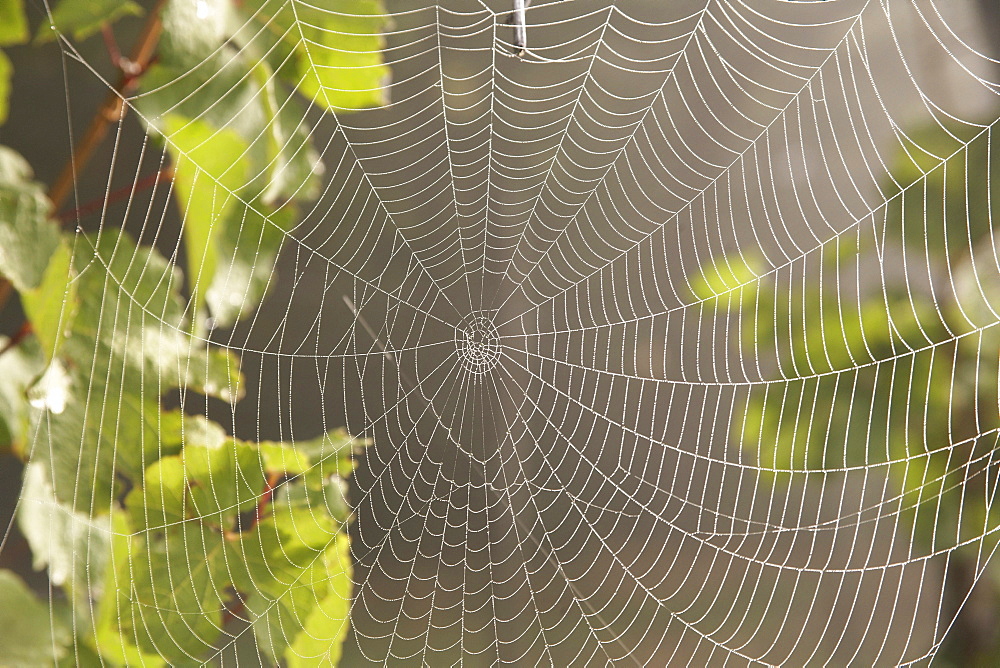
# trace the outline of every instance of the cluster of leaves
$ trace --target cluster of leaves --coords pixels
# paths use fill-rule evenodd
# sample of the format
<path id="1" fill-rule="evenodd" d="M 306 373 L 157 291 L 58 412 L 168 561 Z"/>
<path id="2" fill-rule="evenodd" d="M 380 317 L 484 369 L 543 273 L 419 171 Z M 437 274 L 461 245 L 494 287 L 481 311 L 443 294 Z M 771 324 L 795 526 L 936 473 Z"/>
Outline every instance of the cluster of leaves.
<path id="1" fill-rule="evenodd" d="M 196 267 L 188 276 L 196 314 L 207 305 L 214 326 L 228 326 L 252 309 L 268 288 L 278 245 L 297 220 L 297 205 L 317 197 L 323 166 L 310 134 L 305 100 L 323 111 L 340 112 L 382 104 L 388 71 L 381 59 L 382 8 L 377 0 L 338 0 L 335 13 L 306 6 L 293 8 L 289 3 L 254 0 L 242 1 L 238 12 L 231 0 L 187 0 L 168 3 L 163 13 L 164 33 L 157 62 L 143 77 L 143 90 L 136 105 L 152 134 L 162 136 L 173 159 L 176 188 L 185 219 L 185 243 L 190 265 Z"/>
<path id="2" fill-rule="evenodd" d="M 1000 346 L 1000 239 L 990 217 L 1000 202 L 994 175 L 1000 173 L 1000 138 L 980 127 L 934 127 L 911 134 L 889 172 L 884 192 L 888 204 L 874 214 L 874 231 L 869 224 L 822 247 L 798 266 L 765 273 L 760 258 L 724 257 L 707 266 L 694 288 L 696 297 L 740 313 L 741 346 L 773 378 L 790 379 L 750 390 L 744 420 L 736 425 L 734 437 L 778 480 L 792 481 L 791 472 L 825 471 L 883 464 L 900 500 L 900 513 L 925 550 L 951 550 L 969 541 L 971 547 L 956 553 L 955 559 L 977 560 L 975 542 L 1000 525 L 1000 503 L 995 503 L 998 469 Z"/>
<path id="3" fill-rule="evenodd" d="M 15 338 L 0 341 L 0 446 L 27 460 L 18 523 L 30 546 L 36 569 L 45 569 L 57 595 L 41 601 L 11 571 L 0 571 L 0 664 L 37 663 L 42 656 L 70 664 L 185 664 L 215 656 L 224 647 L 254 637 L 256 655 L 289 665 L 336 662 L 346 630 L 351 587 L 346 486 L 360 442 L 339 429 L 307 442 L 247 442 L 232 437 L 207 417 L 164 408 L 163 396 L 177 388 L 232 403 L 243 397 L 244 383 L 235 354 L 208 342 L 205 332 L 247 316 L 264 300 L 281 244 L 306 204 L 318 195 L 322 161 L 308 130 L 307 113 L 338 113 L 381 104 L 387 70 L 381 59 L 383 14 L 378 0 L 338 0 L 336 13 L 307 8 L 293 16 L 285 3 L 223 0 L 169 0 L 161 9 L 162 35 L 155 64 L 141 75 L 139 117 L 171 159 L 177 205 L 182 216 L 187 271 L 109 225 L 96 234 L 62 233 L 47 195 L 23 157 L 0 145 L 0 274 L 17 291 L 27 322 Z M 61 0 L 36 39 L 48 41 L 56 32 L 82 40 L 121 17 L 142 12 L 137 5 L 108 0 Z M 0 0 L 0 47 L 25 41 L 29 34 L 21 0 Z M 0 51 L 0 123 L 6 117 L 11 65 Z"/>

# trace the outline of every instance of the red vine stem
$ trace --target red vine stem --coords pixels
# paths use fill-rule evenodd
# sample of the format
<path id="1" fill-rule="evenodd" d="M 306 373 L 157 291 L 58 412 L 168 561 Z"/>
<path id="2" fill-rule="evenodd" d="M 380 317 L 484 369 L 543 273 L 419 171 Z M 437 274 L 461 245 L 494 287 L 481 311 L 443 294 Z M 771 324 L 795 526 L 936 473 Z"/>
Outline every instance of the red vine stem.
<path id="1" fill-rule="evenodd" d="M 61 222 L 65 223 L 101 210 L 105 205 L 115 203 L 164 181 L 169 181 L 173 176 L 173 171 L 171 167 L 166 167 L 143 178 L 132 185 L 120 188 L 102 197 L 90 201 L 70 211 L 59 214 L 58 218 Z"/>
<path id="2" fill-rule="evenodd" d="M 162 30 L 160 13 L 167 0 L 157 0 L 135 44 L 127 67 L 120 61 L 121 76 L 115 88 L 109 93 L 104 102 L 92 119 L 88 128 L 70 159 L 50 189 L 48 195 L 57 211 L 71 192 L 76 174 L 83 170 L 97 147 L 102 143 L 110 123 L 120 121 L 126 112 L 124 97 L 134 90 L 141 75 L 148 67 L 152 61 Z"/>
<path id="3" fill-rule="evenodd" d="M 122 58 L 109 29 L 103 29 L 105 42 L 108 47 L 110 56 L 121 73 L 117 86 L 109 93 L 104 102 L 95 114 L 86 132 L 70 159 L 65 165 L 47 193 L 55 211 L 59 210 L 72 189 L 76 174 L 84 168 L 106 135 L 109 123 L 121 120 L 125 112 L 124 97 L 136 87 L 139 79 L 152 62 L 162 29 L 160 14 L 167 0 L 157 0 L 144 25 L 128 60 Z M 10 282 L 0 276 L 0 312 L 13 292 Z M 62 223 L 72 218 L 72 214 L 57 216 Z"/>
<path id="4" fill-rule="evenodd" d="M 266 512 L 267 506 L 270 502 L 273 496 L 274 491 L 284 476 L 278 473 L 270 473 L 267 477 L 264 490 L 259 500 L 255 513 L 254 522 L 254 526 L 262 520 Z"/>

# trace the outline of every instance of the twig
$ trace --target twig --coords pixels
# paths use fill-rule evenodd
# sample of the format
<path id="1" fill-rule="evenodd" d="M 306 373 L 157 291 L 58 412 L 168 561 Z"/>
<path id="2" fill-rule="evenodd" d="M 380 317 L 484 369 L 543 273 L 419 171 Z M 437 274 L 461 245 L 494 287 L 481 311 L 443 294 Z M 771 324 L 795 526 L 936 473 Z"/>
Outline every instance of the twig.
<path id="1" fill-rule="evenodd" d="M 73 210 L 59 214 L 58 218 L 61 222 L 66 223 L 102 209 L 105 205 L 112 204 L 149 188 L 163 181 L 169 181 L 173 176 L 173 171 L 171 167 L 166 167 L 143 178 L 132 185 L 120 188 L 102 197 L 97 198 L 86 203 Z"/>
<path id="2" fill-rule="evenodd" d="M 2 311 L 13 289 L 12 285 L 8 279 L 0 277 L 0 311 Z"/>
<path id="3" fill-rule="evenodd" d="M 109 94 L 93 118 L 87 130 L 70 159 L 50 189 L 48 194 L 56 211 L 60 208 L 72 189 L 76 174 L 86 166 L 95 150 L 103 141 L 110 123 L 120 121 L 125 113 L 124 99 L 135 87 L 141 74 L 145 72 L 152 60 L 162 31 L 160 13 L 167 0 L 157 0 L 139 36 L 126 66 L 120 61 L 121 75 L 118 84 Z"/>
<path id="4" fill-rule="evenodd" d="M 513 25 L 514 31 L 513 45 L 515 48 L 515 55 L 519 58 L 523 58 L 527 51 L 527 38 L 526 9 L 531 5 L 531 0 L 514 0 L 513 6 L 513 10 L 506 23 Z"/>
<path id="5" fill-rule="evenodd" d="M 102 37 L 112 63 L 115 68 L 124 71 L 122 67 L 123 57 L 114 35 L 113 30 L 108 23 L 104 23 L 101 28 Z"/>
<path id="6" fill-rule="evenodd" d="M 395 364 L 396 362 L 395 357 L 392 352 L 387 349 L 382 343 L 379 337 L 375 332 L 368 324 L 363 317 L 359 315 L 359 312 L 351 299 L 346 295 L 342 295 L 343 300 L 359 323 L 373 340 L 375 344 L 386 357 Z"/>
<path id="7" fill-rule="evenodd" d="M 518 51 L 518 56 L 522 58 L 526 50 L 527 42 L 525 8 L 526 4 L 524 0 L 514 0 L 514 10 L 512 15 L 514 26 L 514 44 Z"/>

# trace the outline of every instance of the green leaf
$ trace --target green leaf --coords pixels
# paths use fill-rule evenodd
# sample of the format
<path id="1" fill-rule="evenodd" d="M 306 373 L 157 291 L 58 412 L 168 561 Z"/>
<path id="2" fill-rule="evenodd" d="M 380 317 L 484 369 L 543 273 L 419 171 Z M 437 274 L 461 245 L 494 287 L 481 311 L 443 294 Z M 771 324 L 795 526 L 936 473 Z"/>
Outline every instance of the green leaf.
<path id="1" fill-rule="evenodd" d="M 111 523 L 109 518 L 92 519 L 59 503 L 54 494 L 45 467 L 31 462 L 25 469 L 23 487 L 18 513 L 19 528 L 31 547 L 34 569 L 39 570 L 47 568 L 50 582 L 66 591 L 78 610 L 89 612 L 92 594 L 95 587 L 99 587 L 109 560 Z"/>
<path id="2" fill-rule="evenodd" d="M 153 385 L 155 380 L 142 382 L 137 370 L 114 360 L 112 352 L 104 342 L 98 342 L 94 351 L 94 367 L 89 371 L 76 367 L 66 367 L 61 359 L 53 360 L 45 374 L 29 393 L 33 405 L 37 408 L 38 437 L 33 456 L 47 463 L 51 472 L 57 497 L 78 511 L 90 514 L 105 512 L 117 496 L 115 471 L 138 481 L 146 465 L 160 455 L 156 427 L 159 408 L 156 403 L 142 398 L 142 384 Z M 66 344 L 67 359 L 81 359 L 84 349 L 79 340 L 71 339 Z"/>
<path id="3" fill-rule="evenodd" d="M 159 135 L 168 134 L 167 119 L 172 116 L 187 119 L 195 118 L 213 128 L 232 130 L 249 142 L 257 135 L 252 134 L 255 128 L 260 131 L 264 123 L 264 113 L 256 99 L 257 89 L 254 79 L 248 76 L 248 69 L 237 52 L 224 46 L 217 67 L 192 69 L 173 65 L 161 59 L 151 66 L 142 77 L 140 88 L 141 94 L 135 103 L 151 132 Z"/>
<path id="4" fill-rule="evenodd" d="M 172 115 L 187 119 L 195 118 L 216 130 L 229 130 L 238 134 L 247 145 L 252 174 L 243 197 L 245 201 L 260 200 L 264 205 L 256 210 L 269 214 L 285 200 L 307 200 L 316 197 L 319 191 L 318 175 L 324 168 L 310 138 L 311 128 L 302 107 L 291 92 L 278 87 L 267 64 L 254 57 L 250 46 L 238 52 L 228 45 L 219 51 L 217 67 L 191 69 L 164 63 L 154 65 L 142 78 L 142 94 L 136 103 L 149 125 L 157 134 L 168 134 L 167 121 Z"/>
<path id="5" fill-rule="evenodd" d="M 270 470 L 294 474 L 310 472 L 314 475 L 324 476 L 329 475 L 349 476 L 355 468 L 356 463 L 354 455 L 368 445 L 370 441 L 353 437 L 343 428 L 336 428 L 315 438 L 289 442 L 263 442 L 259 444 Z"/>
<path id="6" fill-rule="evenodd" d="M 337 13 L 304 4 L 298 13 L 302 35 L 299 74 L 303 76 L 299 88 L 307 97 L 335 112 L 341 112 L 383 105 L 387 102 L 386 95 L 389 70 L 382 60 L 381 51 L 385 44 L 381 32 L 385 24 L 384 7 L 377 0 L 348 0 L 337 5 Z"/>
<path id="7" fill-rule="evenodd" d="M 330 434 L 306 444 L 306 450 L 327 453 L 315 466 L 292 444 L 267 443 L 260 446 L 228 439 L 219 447 L 198 446 L 188 435 L 182 454 L 162 458 L 147 469 L 144 487 L 133 490 L 124 501 L 135 533 L 127 556 L 128 568 L 116 570 L 116 589 L 127 586 L 117 597 L 116 634 L 144 652 L 156 652 L 172 664 L 199 661 L 219 639 L 223 609 L 244 598 L 260 648 L 276 657 L 290 657 L 288 646 L 294 639 L 301 644 L 298 652 L 310 652 L 314 658 L 337 655 L 346 625 L 346 607 L 351 591 L 348 545 L 343 529 L 346 505 L 343 480 L 336 475 L 341 455 L 351 441 L 341 432 L 333 432 L 340 441 L 333 448 Z M 278 482 L 270 503 L 260 504 L 266 490 L 265 470 Z M 166 414 L 164 422 L 184 423 L 189 419 L 176 413 Z M 338 619 L 333 627 L 320 622 L 333 616 Z M 284 484 L 276 473 L 296 476 Z M 315 638 L 304 640 L 305 627 Z"/>
<path id="8" fill-rule="evenodd" d="M 323 498 L 327 511 L 336 519 L 341 522 L 347 522 L 351 514 L 351 507 L 348 498 L 348 486 L 347 481 L 338 476 L 332 476 L 326 480 L 323 486 L 324 497 Z"/>
<path id="9" fill-rule="evenodd" d="M 96 33 L 105 25 L 110 24 L 126 16 L 138 16 L 143 13 L 142 8 L 130 0 L 61 0 L 52 11 L 50 19 L 41 24 L 36 34 L 36 42 L 41 43 L 52 41 L 56 38 L 56 32 L 72 35 L 74 39 L 81 41 Z"/>
<path id="10" fill-rule="evenodd" d="M 44 356 L 36 338 L 29 336 L 0 356 L 0 378 L 5 379 L 0 385 L 0 446 L 9 447 L 19 454 L 24 454 L 29 440 L 30 410 L 27 391 L 45 367 Z M 10 341 L 5 337 L 0 337 L 0 349 L 4 348 Z"/>
<path id="11" fill-rule="evenodd" d="M 273 267 L 286 232 L 293 227 L 298 211 L 296 203 L 316 198 L 323 164 L 311 140 L 311 126 L 293 90 L 281 85 L 272 68 L 275 52 L 264 47 L 276 45 L 268 30 L 260 31 L 249 24 L 237 29 L 230 42 L 240 49 L 214 41 L 210 65 L 195 66 L 168 51 L 143 77 L 143 91 L 137 103 L 152 132 L 167 136 L 178 154 L 187 152 L 188 138 L 173 136 L 179 126 L 195 128 L 194 144 L 205 145 L 209 158 L 190 156 L 189 174 L 179 165 L 178 191 L 183 212 L 198 211 L 197 218 L 186 222 L 195 229 L 185 230 L 189 272 L 197 307 L 206 302 L 211 312 L 211 326 L 229 326 L 254 311 L 274 279 Z M 230 198 L 206 185 L 212 180 L 201 178 L 203 195 L 198 195 L 199 206 L 191 206 L 193 174 L 204 171 Z M 232 137 L 234 132 L 244 145 L 216 150 L 220 137 Z M 232 161 L 211 165 L 208 159 L 228 154 Z M 201 126 L 189 124 L 188 119 L 197 119 Z"/>
<path id="12" fill-rule="evenodd" d="M 187 415 L 178 410 L 161 412 L 160 435 L 161 444 L 165 447 L 178 450 L 186 444 L 196 444 L 213 448 L 221 447 L 228 437 L 222 426 L 200 415 Z"/>
<path id="13" fill-rule="evenodd" d="M 378 0 L 344 0 L 336 4 L 334 10 L 306 4 L 288 5 L 271 0 L 245 2 L 245 11 L 266 23 L 266 30 L 282 35 L 278 49 L 267 48 L 280 76 L 297 88 L 307 98 L 324 108 L 339 113 L 385 104 L 389 69 L 384 63 L 381 52 L 384 45 L 383 31 L 387 18 L 383 4 Z M 285 60 L 290 52 L 293 58 Z"/>
<path id="14" fill-rule="evenodd" d="M 217 397 L 229 403 L 233 403 L 243 398 L 245 391 L 245 386 L 240 369 L 240 361 L 231 350 L 213 347 L 193 351 L 190 355 L 188 367 L 184 375 L 186 388 L 194 390 L 206 395 Z"/>
<path id="15" fill-rule="evenodd" d="M 20 292 L 39 286 L 51 256 L 59 242 L 59 229 L 50 219 L 51 205 L 41 184 L 33 180 L 33 173 L 27 162 L 16 152 L 0 145 L 0 273 L 7 277 Z"/>
<path id="16" fill-rule="evenodd" d="M 254 179 L 259 180 L 245 200 L 255 199 L 265 192 L 273 194 L 263 200 L 268 205 L 274 205 L 278 199 L 274 194 L 276 188 L 285 196 L 307 197 L 316 195 L 319 189 L 313 171 L 322 167 L 309 139 L 310 128 L 305 122 L 303 112 L 289 95 L 276 89 L 266 65 L 248 54 L 247 50 L 226 46 L 219 48 L 210 66 L 195 67 L 161 52 L 161 59 L 143 76 L 142 93 L 137 103 L 144 118 L 155 133 L 168 135 L 175 129 L 168 126 L 172 115 L 181 118 L 186 125 L 187 119 L 196 119 L 214 131 L 233 131 L 247 144 Z M 189 25 L 180 25 L 177 30 L 190 33 Z"/>
<path id="17" fill-rule="evenodd" d="M 155 529 L 193 519 L 227 531 L 234 526 L 238 513 L 256 507 L 264 486 L 264 464 L 257 449 L 230 439 L 220 447 L 208 447 L 200 445 L 187 445 L 181 455 L 162 458 L 150 466 L 146 473 L 144 486 L 129 493 L 126 503 L 133 525 L 142 530 Z"/>
<path id="18" fill-rule="evenodd" d="M 318 194 L 323 165 L 311 141 L 303 110 L 289 92 L 278 88 L 264 63 L 249 61 L 246 55 L 227 52 L 223 69 L 209 73 L 155 65 L 144 78 L 144 94 L 138 103 L 151 128 L 177 143 L 173 152 L 184 151 L 183 143 L 201 145 L 208 137 L 206 149 L 216 161 L 229 150 L 229 160 L 213 164 L 210 159 L 191 155 L 187 169 L 180 163 L 178 175 L 188 183 L 199 168 L 204 170 L 199 192 L 207 193 L 198 208 L 187 204 L 192 188 L 179 189 L 182 211 L 205 212 L 186 223 L 196 228 L 185 230 L 190 267 L 203 269 L 199 292 L 205 295 L 215 326 L 228 326 L 257 308 L 273 278 L 272 269 L 285 234 L 295 223 L 297 208 L 288 202 L 310 200 Z M 199 120 L 186 131 L 196 137 L 177 137 L 172 134 L 190 118 Z M 244 144 L 227 148 L 220 143 L 227 136 L 232 143 L 237 136 Z M 206 230 L 211 230 L 209 252 L 205 252 Z M 212 189 L 213 177 L 220 188 Z M 223 171 L 231 167 L 236 166 L 223 177 Z"/>
<path id="19" fill-rule="evenodd" d="M 71 328 L 77 305 L 77 283 L 73 280 L 72 255 L 67 243 L 63 241 L 56 248 L 43 275 L 42 280 L 37 288 L 20 292 L 20 299 L 29 321 L 47 359 L 51 359 L 58 352 L 67 333 Z"/>
<path id="20" fill-rule="evenodd" d="M 120 626 L 123 616 L 131 614 L 133 601 L 130 597 L 132 581 L 132 564 L 141 552 L 142 540 L 133 538 L 125 513 L 113 509 L 110 515 L 112 530 L 108 540 L 111 557 L 103 574 L 103 584 L 96 608 L 94 633 L 93 637 L 87 639 L 100 654 L 102 661 L 116 665 L 139 666 L 164 666 L 164 660 L 153 653 L 144 653 L 138 648 L 134 636 Z"/>
<path id="21" fill-rule="evenodd" d="M 262 213 L 267 208 L 258 200 L 255 205 L 233 212 L 219 239 L 220 255 L 229 261 L 219 268 L 206 294 L 206 300 L 216 326 L 227 327 L 253 312 L 275 280 L 274 267 L 284 236 L 284 230 L 290 229 L 294 220 L 295 211 L 287 207 L 276 211 L 265 217 Z"/>
<path id="22" fill-rule="evenodd" d="M 0 126 L 5 123 L 9 114 L 9 99 L 12 86 L 13 66 L 7 55 L 0 49 Z"/>
<path id="23" fill-rule="evenodd" d="M 340 523 L 346 523 L 350 515 L 350 508 L 347 498 L 348 487 L 345 479 L 336 473 L 338 462 L 334 460 L 324 460 L 318 462 L 281 488 L 282 492 L 275 504 L 276 509 L 282 506 L 313 512 L 319 512 L 326 516 L 330 516 Z"/>
<path id="24" fill-rule="evenodd" d="M 144 469 L 155 460 L 179 449 L 179 445 L 161 442 L 159 396 L 173 387 L 184 387 L 232 400 L 240 396 L 242 382 L 235 359 L 229 352 L 210 350 L 187 333 L 184 305 L 177 291 L 183 281 L 173 266 L 152 249 L 137 247 L 126 234 L 111 229 L 97 236 L 78 236 L 73 264 L 77 286 L 76 313 L 70 332 L 45 375 L 30 393 L 39 410 L 34 420 L 38 427 L 36 456 L 49 464 L 56 496 L 77 510 L 92 514 L 106 511 L 116 496 L 115 472 L 140 485 Z"/>
<path id="25" fill-rule="evenodd" d="M 13 667 L 49 664 L 60 659 L 65 653 L 70 637 L 69 631 L 51 619 L 47 606 L 38 599 L 12 571 L 0 569 L 0 627 L 3 631 L 0 635 L 0 665 Z"/>
<path id="26" fill-rule="evenodd" d="M 222 617 L 229 595 L 226 590 L 227 570 L 224 555 L 225 540 L 221 534 L 199 524 L 185 524 L 163 532 L 153 532 L 132 553 L 128 571 L 116 581 L 116 590 L 123 593 L 131 605 L 119 610 L 118 630 L 124 638 L 134 642 L 141 651 L 159 656 L 171 665 L 188 665 L 201 662 L 197 659 L 210 650 L 220 633 Z"/>
<path id="27" fill-rule="evenodd" d="M 261 442 L 258 446 L 263 458 L 266 470 L 270 472 L 278 472 L 290 475 L 296 475 L 304 473 L 311 468 L 311 463 L 306 454 L 296 449 L 293 445 L 279 442 Z"/>
<path id="28" fill-rule="evenodd" d="M 334 458 L 348 458 L 356 452 L 371 444 L 369 440 L 352 436 L 346 429 L 339 427 L 312 439 L 295 441 L 293 445 L 297 450 L 305 454 L 315 461 L 319 461 Z"/>
<path id="29" fill-rule="evenodd" d="M 349 627 L 349 617 L 352 587 L 352 567 L 350 559 L 350 543 L 346 536 L 341 535 L 336 543 L 325 553 L 323 578 L 327 584 L 326 593 L 309 614 L 301 631 L 283 654 L 289 667 L 324 665 L 337 665 L 341 656 L 343 642 Z"/>
<path id="30" fill-rule="evenodd" d="M 314 512 L 307 509 L 278 505 L 273 508 L 273 515 L 261 520 L 252 530 L 240 534 L 240 540 L 229 543 L 234 585 L 242 592 L 258 592 L 272 598 L 279 598 L 292 587 L 303 585 L 300 581 L 306 570 L 316 567 L 320 563 L 323 552 L 335 540 L 340 526 L 319 508 Z"/>
<path id="31" fill-rule="evenodd" d="M 700 274 L 693 277 L 690 284 L 692 292 L 697 299 L 707 301 L 721 298 L 728 299 L 727 306 L 739 307 L 756 294 L 757 286 L 756 280 L 762 262 L 755 258 L 751 259 L 740 255 L 726 255 L 716 259 L 701 268 Z"/>
<path id="32" fill-rule="evenodd" d="M 196 311 L 204 301 L 204 293 L 212 282 L 219 259 L 218 237 L 222 234 L 228 212 L 233 207 L 242 205 L 236 194 L 245 183 L 248 175 L 249 162 L 246 156 L 247 145 L 237 133 L 231 130 L 217 130 L 201 120 L 189 120 L 172 114 L 165 120 L 165 136 L 174 162 L 175 182 L 182 212 L 185 246 L 188 256 L 188 277 Z"/>
<path id="33" fill-rule="evenodd" d="M 0 0 L 0 46 L 6 46 L 25 42 L 29 37 L 27 19 L 24 12 L 23 0 Z"/>
<path id="34" fill-rule="evenodd" d="M 265 117 L 266 128 L 263 137 L 256 138 L 254 145 L 258 163 L 264 160 L 265 168 L 257 172 L 262 178 L 261 190 L 258 197 L 263 205 L 262 211 L 270 211 L 285 200 L 315 198 L 320 190 L 317 175 L 323 171 L 323 165 L 311 142 L 310 131 L 305 122 L 304 113 L 294 98 L 279 89 L 270 67 L 261 60 L 252 67 L 259 89 L 258 97 L 261 102 Z M 264 144 L 263 151 L 259 144 Z"/>
<path id="35" fill-rule="evenodd" d="M 885 224 L 893 243 L 905 245 L 930 254 L 933 271 L 937 264 L 965 254 L 981 241 L 992 237 L 991 202 L 995 188 L 990 179 L 1000 167 L 1000 138 L 994 133 L 982 133 L 982 127 L 951 120 L 943 124 L 936 123 L 909 131 L 901 139 L 903 146 L 890 165 L 890 171 L 883 192 L 887 199 Z"/>
<path id="36" fill-rule="evenodd" d="M 133 489 L 125 498 L 125 506 L 129 513 L 131 525 L 142 531 L 153 529 L 164 529 L 170 525 L 180 523 L 186 519 L 187 507 L 186 498 L 187 484 L 183 462 L 179 456 L 171 456 L 162 458 L 150 465 L 145 474 L 143 487 Z"/>
<path id="37" fill-rule="evenodd" d="M 159 53 L 162 61 L 189 69 L 195 67 L 207 60 L 223 45 L 229 35 L 231 4 L 230 0 L 169 0 L 161 14 L 162 33 L 159 43 Z M 210 68 L 216 63 L 210 62 L 206 64 Z"/>
<path id="38" fill-rule="evenodd" d="M 183 322 L 182 303 L 173 291 L 181 283 L 178 274 L 154 251 L 137 247 L 126 235 L 109 231 L 97 237 L 79 236 L 72 269 L 79 275 L 77 313 L 68 337 L 40 383 L 32 391 L 33 401 L 39 409 L 38 455 L 50 465 L 57 498 L 88 514 L 106 512 L 114 495 L 114 471 L 118 471 L 138 480 L 146 466 L 159 456 L 156 397 L 168 387 L 181 383 L 176 361 L 170 354 L 176 346 L 162 346 L 164 330 L 176 338 Z"/>
<path id="39" fill-rule="evenodd" d="M 185 448 L 182 455 L 192 508 L 197 517 L 214 519 L 227 528 L 235 521 L 237 513 L 255 508 L 263 490 L 265 481 L 263 461 L 258 450 L 252 446 L 231 440 L 220 448 L 193 446 Z"/>
<path id="40" fill-rule="evenodd" d="M 277 598 L 271 598 L 256 592 L 250 595 L 246 602 L 246 608 L 253 621 L 252 625 L 257 645 L 271 660 L 272 665 L 279 665 L 281 659 L 290 643 L 305 624 L 308 614 L 316 605 L 317 595 L 312 586 L 312 576 L 296 586 L 289 588 Z"/>
<path id="41" fill-rule="evenodd" d="M 352 588 L 349 539 L 341 532 L 318 552 L 313 553 L 307 566 L 294 573 L 289 585 L 275 584 L 265 589 L 258 588 L 247 600 L 246 606 L 253 618 L 253 626 L 259 647 L 277 662 L 282 656 L 292 665 L 336 665 L 342 643 L 347 631 L 347 616 Z"/>

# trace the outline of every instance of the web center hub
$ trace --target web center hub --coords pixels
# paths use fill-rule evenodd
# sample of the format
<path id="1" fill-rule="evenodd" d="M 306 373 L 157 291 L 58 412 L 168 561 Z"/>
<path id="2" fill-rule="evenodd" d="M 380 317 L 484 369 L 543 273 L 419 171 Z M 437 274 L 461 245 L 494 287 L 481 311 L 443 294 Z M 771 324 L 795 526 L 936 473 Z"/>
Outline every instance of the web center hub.
<path id="1" fill-rule="evenodd" d="M 498 332 L 491 319 L 479 314 L 472 315 L 456 329 L 455 338 L 456 349 L 463 365 L 467 371 L 477 375 L 486 373 L 497 365 L 500 355 L 500 340 Z"/>

